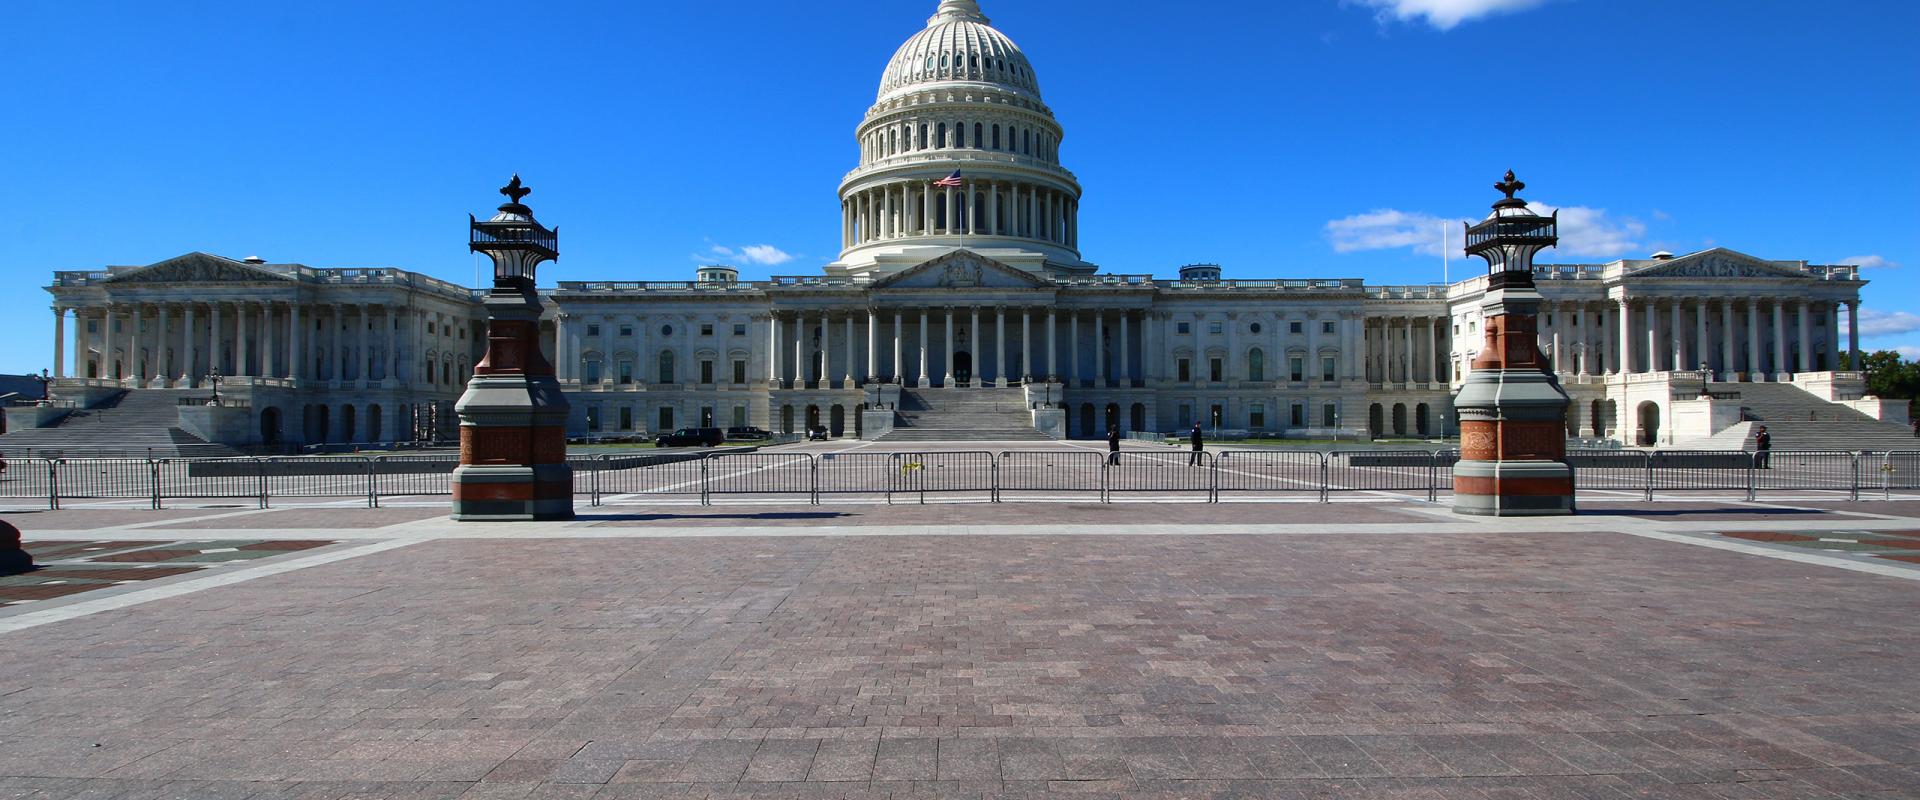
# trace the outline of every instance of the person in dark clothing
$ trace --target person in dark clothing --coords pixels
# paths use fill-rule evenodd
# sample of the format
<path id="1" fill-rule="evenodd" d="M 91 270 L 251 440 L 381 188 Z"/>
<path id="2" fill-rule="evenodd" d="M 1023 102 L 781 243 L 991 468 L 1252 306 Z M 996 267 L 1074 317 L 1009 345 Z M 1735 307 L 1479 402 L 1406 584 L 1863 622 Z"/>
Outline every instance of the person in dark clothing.
<path id="1" fill-rule="evenodd" d="M 1920 419 L 1913 420 L 1911 424 L 1913 432 L 1914 438 L 1920 438 Z"/>
<path id="2" fill-rule="evenodd" d="M 1120 435 L 1117 427 L 1110 426 L 1107 436 L 1109 455 L 1107 461 L 1107 465 L 1118 465 L 1120 453 Z"/>
<path id="3" fill-rule="evenodd" d="M 1199 423 L 1195 423 L 1191 432 L 1191 441 L 1192 453 L 1189 460 L 1189 466 L 1200 465 L 1204 456 L 1204 441 L 1202 427 Z"/>
<path id="4" fill-rule="evenodd" d="M 1758 469 L 1770 469 L 1771 436 L 1766 426 L 1759 426 L 1755 434 L 1756 448 L 1755 462 Z"/>

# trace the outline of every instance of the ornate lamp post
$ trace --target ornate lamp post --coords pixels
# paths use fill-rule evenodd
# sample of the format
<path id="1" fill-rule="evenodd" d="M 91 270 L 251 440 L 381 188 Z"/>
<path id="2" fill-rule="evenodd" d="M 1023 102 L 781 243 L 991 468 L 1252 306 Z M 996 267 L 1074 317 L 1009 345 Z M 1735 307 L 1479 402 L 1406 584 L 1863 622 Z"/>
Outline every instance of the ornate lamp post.
<path id="1" fill-rule="evenodd" d="M 46 406 L 51 404 L 51 397 L 49 387 L 52 380 L 47 369 L 44 367 L 38 375 L 32 376 L 41 386 L 42 397 L 37 401 L 37 405 Z"/>
<path id="2" fill-rule="evenodd" d="M 572 470 L 566 463 L 565 427 L 570 407 L 556 379 L 554 367 L 542 356 L 538 336 L 542 306 L 536 290 L 535 271 L 540 262 L 557 259 L 557 231 L 542 227 L 522 200 L 530 192 L 516 175 L 500 192 L 510 198 L 491 219 L 482 222 L 470 216 L 470 251 L 485 253 L 494 263 L 494 283 L 483 304 L 488 314 L 488 349 L 455 407 L 460 426 L 460 464 L 453 476 L 452 518 L 456 520 L 561 520 L 574 518 Z"/>
<path id="3" fill-rule="evenodd" d="M 211 399 L 205 404 L 209 406 L 220 406 L 219 391 L 219 386 L 223 376 L 216 365 L 211 367 L 206 376 L 211 386 L 212 390 Z"/>
<path id="4" fill-rule="evenodd" d="M 1542 301 L 1533 279 L 1533 258 L 1538 251 L 1557 245 L 1557 218 L 1535 215 L 1516 194 L 1526 187 L 1509 171 L 1496 188 L 1506 195 L 1483 222 L 1467 227 L 1465 253 L 1488 261 L 1490 271 L 1481 308 L 1486 341 L 1454 403 L 1461 431 L 1461 459 L 1454 469 L 1456 513 L 1493 516 L 1568 515 L 1575 511 L 1572 471 L 1565 461 L 1565 420 L 1570 401 L 1537 345 L 1537 313 Z"/>

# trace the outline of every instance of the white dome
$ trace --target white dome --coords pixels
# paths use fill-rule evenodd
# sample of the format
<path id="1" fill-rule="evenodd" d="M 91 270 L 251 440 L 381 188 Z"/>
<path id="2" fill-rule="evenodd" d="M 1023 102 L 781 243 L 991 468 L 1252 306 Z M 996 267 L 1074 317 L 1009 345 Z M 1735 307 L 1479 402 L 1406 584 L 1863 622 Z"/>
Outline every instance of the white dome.
<path id="1" fill-rule="evenodd" d="M 990 83 L 1038 96 L 1040 92 L 1036 78 L 1025 55 L 1011 39 L 992 27 L 975 0 L 943 0 L 927 27 L 900 47 L 890 61 L 881 81 L 879 96 L 883 98 L 902 88 L 942 82 L 969 82 Z"/>

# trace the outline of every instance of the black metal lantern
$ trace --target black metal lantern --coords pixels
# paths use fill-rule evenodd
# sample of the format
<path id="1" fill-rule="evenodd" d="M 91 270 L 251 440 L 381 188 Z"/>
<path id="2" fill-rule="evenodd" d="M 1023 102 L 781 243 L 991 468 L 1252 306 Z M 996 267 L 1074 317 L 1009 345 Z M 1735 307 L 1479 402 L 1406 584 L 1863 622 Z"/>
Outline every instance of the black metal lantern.
<path id="1" fill-rule="evenodd" d="M 1527 186 L 1516 179 L 1515 173 L 1509 169 L 1503 181 L 1493 187 L 1507 195 L 1493 204 L 1493 211 L 1485 220 L 1466 228 L 1465 253 L 1487 260 L 1492 277 L 1489 289 L 1532 284 L 1533 257 L 1541 250 L 1557 246 L 1557 209 L 1551 217 L 1542 217 L 1531 211 L 1526 202 L 1515 195 Z"/>
<path id="2" fill-rule="evenodd" d="M 530 208 L 522 203 L 522 199 L 533 190 L 522 185 L 520 177 L 515 173 L 508 185 L 498 190 L 510 200 L 499 207 L 496 216 L 483 222 L 470 215 L 470 252 L 486 253 L 494 263 L 494 288 L 530 291 L 534 288 L 537 265 L 543 261 L 557 260 L 557 229 L 547 229 L 536 221 Z"/>

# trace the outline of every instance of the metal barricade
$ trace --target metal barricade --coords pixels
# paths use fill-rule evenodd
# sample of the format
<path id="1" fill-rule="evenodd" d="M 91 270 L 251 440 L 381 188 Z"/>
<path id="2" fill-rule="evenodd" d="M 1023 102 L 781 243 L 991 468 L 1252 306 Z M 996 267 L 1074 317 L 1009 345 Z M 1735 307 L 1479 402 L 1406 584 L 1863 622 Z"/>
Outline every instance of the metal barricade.
<path id="1" fill-rule="evenodd" d="M 1783 490 L 1847 492 L 1850 499 L 1858 500 L 1861 454 L 1847 451 L 1772 451 L 1766 454 L 1754 454 L 1753 492 Z"/>
<path id="2" fill-rule="evenodd" d="M 1106 454 L 1077 448 L 1069 450 L 1005 451 L 997 456 L 997 494 L 1003 502 L 1009 499 L 1053 500 L 1065 495 L 1090 494 L 1094 500 L 1105 501 L 1104 478 Z"/>
<path id="3" fill-rule="evenodd" d="M 260 467 L 264 478 L 269 505 L 273 498 L 305 498 L 324 499 L 352 497 L 365 499 L 370 507 L 376 504 L 373 463 L 370 459 L 359 457 L 304 456 L 261 458 Z"/>
<path id="4" fill-rule="evenodd" d="M 892 453 L 894 487 L 889 493 L 890 500 L 896 493 L 916 497 L 919 504 L 925 504 L 928 494 L 956 495 L 970 493 L 982 493 L 989 502 L 998 502 L 997 461 L 992 453 L 984 451 L 946 451 L 942 452 Z"/>
<path id="5" fill-rule="evenodd" d="M 251 499 L 261 508 L 268 508 L 267 487 L 259 458 L 237 458 L 187 459 L 162 459 L 155 462 L 156 490 L 156 507 L 163 505 L 166 499 Z"/>
<path id="6" fill-rule="evenodd" d="M 1329 500 L 1326 488 L 1326 456 L 1316 451 L 1272 449 L 1268 450 L 1221 451 L 1214 462 L 1217 493 L 1241 492 L 1263 494 L 1311 492 L 1321 503 Z"/>
<path id="7" fill-rule="evenodd" d="M 374 490 L 372 495 L 375 505 L 380 497 L 412 496 L 452 496 L 452 474 L 459 465 L 459 457 L 452 455 L 398 455 L 373 458 Z"/>
<path id="8" fill-rule="evenodd" d="M 709 503 L 713 494 L 790 498 L 794 495 L 802 495 L 810 505 L 818 502 L 814 479 L 814 459 L 810 454 L 753 452 L 749 453 L 712 453 L 707 456 L 704 495 Z"/>
<path id="9" fill-rule="evenodd" d="M 815 480 L 817 492 L 820 497 L 885 499 L 888 504 L 894 503 L 894 493 L 899 484 L 899 471 L 901 467 L 894 454 L 885 452 L 834 452 L 819 454 L 815 460 Z"/>
<path id="10" fill-rule="evenodd" d="M 159 508 L 156 489 L 155 463 L 145 459 L 100 459 L 59 459 L 54 462 L 54 481 L 60 499 L 144 499 L 154 508 Z"/>
<path id="11" fill-rule="evenodd" d="M 575 456 L 569 455 L 565 461 L 572 471 L 573 496 L 577 498 L 584 495 L 589 498 L 590 507 L 601 506 L 599 490 L 599 474 L 606 461 L 606 457 L 585 455 Z"/>
<path id="12" fill-rule="evenodd" d="M 1422 491 L 1432 501 L 1437 495 L 1434 453 L 1424 450 L 1363 450 L 1337 451 L 1326 453 L 1327 491 Z"/>
<path id="13" fill-rule="evenodd" d="M 1196 493 L 1203 502 L 1215 502 L 1213 456 L 1207 452 L 1135 452 L 1122 452 L 1120 459 L 1106 464 L 1103 472 L 1106 500 L 1111 503 L 1114 493 L 1133 493 L 1164 500 L 1191 500 Z"/>
<path id="14" fill-rule="evenodd" d="M 1884 500 L 1891 500 L 1891 492 L 1895 490 L 1913 490 L 1920 489 L 1920 451 L 1893 451 L 1883 454 L 1874 466 L 1881 473 L 1878 480 Z"/>
<path id="15" fill-rule="evenodd" d="M 1576 491 L 1632 491 L 1641 497 L 1649 494 L 1648 477 L 1648 453 L 1635 450 L 1568 449 L 1567 462 L 1572 469 Z"/>
<path id="16" fill-rule="evenodd" d="M 601 504 L 616 503 L 655 502 L 664 497 L 691 496 L 705 504 L 704 479 L 707 463 L 703 453 L 668 453 L 630 456 L 607 456 L 595 477 Z"/>
<path id="17" fill-rule="evenodd" d="M 1652 500 L 1658 491 L 1745 491 L 1748 500 L 1753 499 L 1755 455 L 1742 451 L 1650 451 L 1648 455 L 1646 499 Z"/>
<path id="18" fill-rule="evenodd" d="M 1433 485 L 1429 493 L 1429 502 L 1437 502 L 1440 491 L 1452 493 L 1454 484 L 1453 471 L 1461 459 L 1461 453 L 1458 449 L 1433 451 Z"/>
<path id="19" fill-rule="evenodd" d="M 57 464 L 52 460 L 33 458 L 5 459 L 5 470 L 0 472 L 0 499 L 34 499 L 44 502 L 50 511 L 59 508 L 55 473 Z"/>

